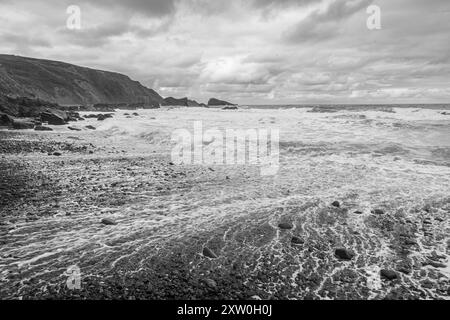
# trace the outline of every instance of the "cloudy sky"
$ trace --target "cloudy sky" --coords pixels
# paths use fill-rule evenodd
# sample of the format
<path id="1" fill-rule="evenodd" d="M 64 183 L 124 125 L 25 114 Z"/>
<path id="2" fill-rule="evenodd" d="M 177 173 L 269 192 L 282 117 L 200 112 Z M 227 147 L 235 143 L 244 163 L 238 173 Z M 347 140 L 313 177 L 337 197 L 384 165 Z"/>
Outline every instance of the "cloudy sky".
<path id="1" fill-rule="evenodd" d="M 98 0 L 94 1 L 80 0 L 0 0 L 0 52 L 63 61 L 89 67 L 124 73 L 159 92 L 163 96 L 190 97 L 203 102 L 212 96 L 242 104 L 263 103 L 401 103 L 450 102 L 450 0 L 444 0 L 162 0 Z M 81 30 L 71 30 L 66 27 L 68 5 L 77 5 L 81 10 Z M 366 25 L 369 15 L 366 11 L 370 5 L 377 5 L 381 10 L 381 30 L 369 30 Z"/>

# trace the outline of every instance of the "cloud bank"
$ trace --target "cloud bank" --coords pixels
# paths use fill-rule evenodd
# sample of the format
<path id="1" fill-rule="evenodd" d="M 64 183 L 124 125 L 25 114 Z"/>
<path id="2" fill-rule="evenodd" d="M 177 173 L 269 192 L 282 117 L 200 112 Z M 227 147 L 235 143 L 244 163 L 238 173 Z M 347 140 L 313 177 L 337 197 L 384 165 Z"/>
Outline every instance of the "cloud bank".
<path id="1" fill-rule="evenodd" d="M 276 0 L 233 0 L 229 1 L 207 0 L 103 0 L 95 1 L 37 0 L 32 2 L 23 0 L 0 0 L 0 52 L 5 53 L 59 60 L 89 67 L 121 72 L 160 92 L 164 96 L 188 96 L 203 102 L 212 96 L 245 104 L 298 103 L 401 103 L 450 102 L 450 2 L 446 0 L 425 1 L 421 0 Z M 370 4 L 380 6 L 382 26 L 381 30 L 370 30 L 365 26 L 368 15 L 365 11 Z M 69 30 L 66 26 L 67 15 L 66 10 L 69 5 L 78 5 L 81 10 L 81 30 Z"/>

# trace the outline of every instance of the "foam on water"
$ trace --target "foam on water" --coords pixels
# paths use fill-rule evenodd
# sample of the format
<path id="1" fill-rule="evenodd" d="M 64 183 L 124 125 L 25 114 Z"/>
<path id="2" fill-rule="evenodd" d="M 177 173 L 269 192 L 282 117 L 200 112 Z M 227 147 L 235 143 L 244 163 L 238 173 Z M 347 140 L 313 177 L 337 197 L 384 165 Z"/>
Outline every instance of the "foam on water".
<path id="1" fill-rule="evenodd" d="M 22 296 L 32 287 L 44 290 L 64 280 L 63 274 L 69 265 L 79 264 L 85 277 L 101 275 L 107 279 L 117 272 L 124 276 L 139 275 L 154 270 L 157 261 L 178 255 L 191 276 L 225 272 L 235 265 L 246 276 L 240 281 L 268 297 L 303 298 L 309 294 L 325 299 L 348 297 L 376 298 L 391 289 L 378 277 L 381 267 L 394 267 L 401 254 L 394 250 L 406 219 L 420 225 L 424 218 L 436 214 L 443 219 L 439 225 L 415 230 L 419 251 L 409 257 L 418 264 L 434 251 L 447 257 L 443 261 L 447 267 L 439 271 L 448 278 L 448 261 L 447 251 L 450 178 L 449 154 L 450 146 L 450 117 L 441 114 L 439 110 L 394 107 L 394 112 L 367 110 L 314 113 L 307 109 L 250 109 L 233 111 L 199 108 L 152 109 L 137 111 L 140 115 L 127 118 L 128 111 L 117 111 L 115 116 L 102 121 L 87 119 L 82 125 L 93 124 L 98 130 L 78 133 L 84 140 L 93 134 L 99 144 L 131 152 L 120 156 L 98 155 L 91 159 L 66 158 L 58 179 L 62 193 L 57 214 L 35 221 L 19 220 L 8 234 L 7 242 L 1 249 L 0 275 L 5 296 Z M 234 129 L 275 128 L 280 130 L 280 170 L 276 176 L 260 177 L 258 169 L 251 166 L 182 166 L 168 169 L 172 132 L 177 129 L 187 129 L 192 132 L 194 121 L 202 121 L 203 128 Z M 421 269 L 401 278 L 408 292 L 414 292 L 413 285 L 420 289 L 422 278 L 443 281 L 435 270 L 426 270 L 427 276 L 420 276 Z M 332 251 L 337 245 L 353 249 L 356 254 L 353 262 L 337 262 Z M 199 253 L 205 244 L 220 256 L 213 261 L 207 260 Z M 35 166 L 50 174 L 55 170 L 55 163 L 37 162 Z M 116 226 L 104 226 L 98 223 L 104 215 L 118 222 Z M 281 231 L 277 224 L 283 220 L 293 222 L 293 230 Z M 16 208 L 22 212 L 43 211 L 43 205 Z M 389 213 L 379 218 L 370 213 L 374 207 L 381 207 Z M 303 238 L 305 245 L 292 245 L 290 241 L 293 235 Z M 340 200 L 346 210 L 330 208 L 330 202 Z M 427 290 L 424 297 L 442 297 L 442 292 Z M 431 205 L 431 214 L 421 208 Z M 34 281 L 40 281 L 38 286 L 28 285 Z M 357 209 L 363 214 L 353 214 Z"/>

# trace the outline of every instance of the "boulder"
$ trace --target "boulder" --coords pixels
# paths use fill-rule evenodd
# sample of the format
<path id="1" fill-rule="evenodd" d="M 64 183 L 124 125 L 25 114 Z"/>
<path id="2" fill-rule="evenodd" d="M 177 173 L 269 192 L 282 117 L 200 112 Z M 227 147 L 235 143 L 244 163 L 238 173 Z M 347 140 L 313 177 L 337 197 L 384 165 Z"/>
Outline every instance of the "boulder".
<path id="1" fill-rule="evenodd" d="M 101 221 L 102 224 L 109 225 L 115 225 L 118 223 L 113 220 L 108 218 L 103 218 Z"/>
<path id="2" fill-rule="evenodd" d="M 53 131 L 53 129 L 52 128 L 40 125 L 38 125 L 33 129 L 36 131 Z"/>
<path id="3" fill-rule="evenodd" d="M 337 248 L 335 251 L 335 255 L 338 259 L 343 260 L 351 260 L 355 255 L 354 253 L 349 250 L 348 250 L 344 248 Z"/>
<path id="4" fill-rule="evenodd" d="M 398 278 L 398 275 L 396 271 L 386 269 L 382 269 L 381 271 L 380 269 L 380 276 L 382 279 L 391 280 L 389 281 L 394 280 Z"/>
<path id="5" fill-rule="evenodd" d="M 239 108 L 236 106 L 226 106 L 221 109 L 223 110 L 236 110 Z"/>
<path id="6" fill-rule="evenodd" d="M 41 113 L 40 116 L 42 122 L 46 122 L 51 125 L 63 125 L 67 123 L 68 117 L 66 112 L 57 110 L 48 110 L 46 111 Z"/>
<path id="7" fill-rule="evenodd" d="M 14 119 L 12 122 L 12 127 L 15 129 L 33 129 L 35 125 L 31 120 L 18 119 Z"/>
<path id="8" fill-rule="evenodd" d="M 96 128 L 90 125 L 88 125 L 84 127 L 87 129 L 94 130 L 96 130 Z"/>
<path id="9" fill-rule="evenodd" d="M 81 129 L 76 127 L 69 126 L 68 129 L 74 131 L 81 131 Z"/>
<path id="10" fill-rule="evenodd" d="M 340 205 L 339 201 L 335 201 L 330 204 L 333 206 L 339 208 L 340 206 Z"/>

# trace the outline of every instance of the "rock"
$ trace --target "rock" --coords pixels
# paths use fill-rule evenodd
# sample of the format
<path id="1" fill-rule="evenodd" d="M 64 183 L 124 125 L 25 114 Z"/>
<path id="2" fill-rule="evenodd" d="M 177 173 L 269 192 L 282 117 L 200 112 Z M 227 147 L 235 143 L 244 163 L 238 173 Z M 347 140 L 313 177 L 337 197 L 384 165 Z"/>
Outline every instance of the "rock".
<path id="1" fill-rule="evenodd" d="M 262 300 L 261 297 L 258 296 L 258 295 L 254 295 L 250 297 L 250 300 Z"/>
<path id="2" fill-rule="evenodd" d="M 429 260 L 424 262 L 423 261 L 422 265 L 425 266 L 429 265 L 435 268 L 445 268 L 447 267 L 446 264 L 440 262 Z"/>
<path id="3" fill-rule="evenodd" d="M 115 225 L 118 223 L 113 220 L 108 218 L 103 218 L 101 221 L 102 224 L 109 225 Z"/>
<path id="4" fill-rule="evenodd" d="M 53 155 L 56 156 L 60 156 L 63 155 L 59 152 L 54 152 Z"/>
<path id="5" fill-rule="evenodd" d="M 207 247 L 204 247 L 203 250 L 203 255 L 206 257 L 214 259 L 218 257 L 217 256 L 212 250 Z"/>
<path id="6" fill-rule="evenodd" d="M 355 214 L 363 214 L 363 212 L 359 210 L 354 211 Z"/>
<path id="7" fill-rule="evenodd" d="M 52 128 L 40 125 L 37 125 L 34 129 L 34 130 L 39 131 L 53 131 L 53 129 Z"/>
<path id="8" fill-rule="evenodd" d="M 337 248 L 335 251 L 335 256 L 341 260 L 351 260 L 354 256 L 355 254 L 349 250 L 348 250 L 344 248 Z"/>
<path id="9" fill-rule="evenodd" d="M 14 118 L 8 115 L 9 114 L 1 113 L 0 111 L 0 125 L 3 126 L 7 126 L 11 125 L 14 119 Z"/>
<path id="10" fill-rule="evenodd" d="M 298 237 L 294 236 L 293 236 L 291 240 L 291 243 L 297 245 L 299 245 L 304 244 L 304 240 Z"/>
<path id="11" fill-rule="evenodd" d="M 386 269 L 382 269 L 381 271 L 380 269 L 380 275 L 382 279 L 391 280 L 389 281 L 394 280 L 398 278 L 398 275 L 396 271 Z"/>
<path id="12" fill-rule="evenodd" d="M 102 121 L 108 118 L 112 118 L 114 116 L 111 114 L 98 114 L 97 116 L 96 114 L 96 117 L 98 121 Z M 94 116 L 95 118 L 95 115 L 93 115 Z"/>
<path id="13" fill-rule="evenodd" d="M 285 230 L 290 229 L 294 228 L 293 227 L 292 223 L 286 222 L 281 222 L 283 223 L 279 223 L 278 226 L 279 228 Z"/>
<path id="14" fill-rule="evenodd" d="M 139 116 L 139 114 L 135 112 L 131 115 L 135 116 Z"/>
<path id="15" fill-rule="evenodd" d="M 93 130 L 97 130 L 96 129 L 95 127 L 91 125 L 88 125 L 84 127 L 87 129 Z"/>
<path id="16" fill-rule="evenodd" d="M 68 129 L 74 131 L 81 131 L 81 129 L 76 127 L 69 126 Z"/>
<path id="17" fill-rule="evenodd" d="M 14 119 L 12 123 L 12 127 L 15 129 L 33 129 L 35 125 L 34 122 L 33 122 L 29 120 L 18 119 Z"/>
<path id="18" fill-rule="evenodd" d="M 221 100 L 214 98 L 210 98 L 208 102 L 208 106 L 235 106 L 235 104 L 222 100 Z"/>
<path id="19" fill-rule="evenodd" d="M 46 111 L 41 113 L 40 116 L 42 122 L 46 122 L 51 125 L 64 125 L 68 119 L 66 112 L 57 110 L 48 110 Z"/>
<path id="20" fill-rule="evenodd" d="M 339 201 L 335 201 L 330 204 L 333 206 L 339 208 L 340 206 L 340 205 Z"/>
<path id="21" fill-rule="evenodd" d="M 372 214 L 381 215 L 385 214 L 385 212 L 383 210 L 379 209 L 373 209 L 371 212 Z"/>

